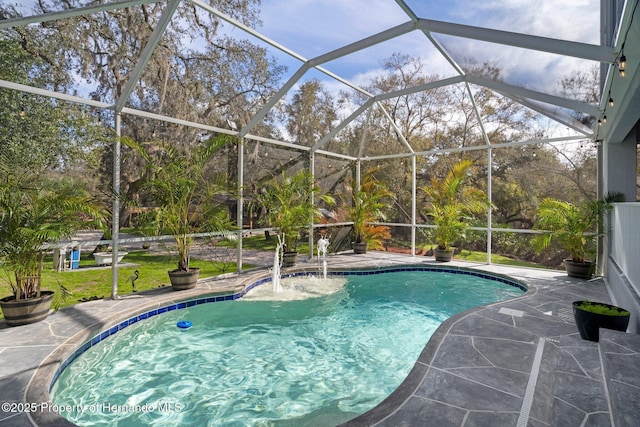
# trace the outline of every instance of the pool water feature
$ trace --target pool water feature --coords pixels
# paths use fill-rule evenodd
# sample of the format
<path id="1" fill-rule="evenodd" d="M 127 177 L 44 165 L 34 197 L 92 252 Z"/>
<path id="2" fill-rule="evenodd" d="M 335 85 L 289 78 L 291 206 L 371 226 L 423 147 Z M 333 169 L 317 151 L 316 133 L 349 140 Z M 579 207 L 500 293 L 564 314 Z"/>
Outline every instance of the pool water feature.
<path id="1" fill-rule="evenodd" d="M 307 276 L 293 276 L 281 278 L 279 290 L 275 290 L 268 286 L 257 286 L 252 289 L 242 297 L 242 301 L 285 301 L 302 300 L 327 296 L 342 291 L 348 280 L 343 276 L 334 276 L 324 279 L 320 277 L 312 275 Z"/>
<path id="2" fill-rule="evenodd" d="M 493 280 L 456 273 L 421 271 L 400 272 L 347 276 L 348 284 L 332 293 L 302 300 L 282 301 L 239 300 L 197 305 L 181 310 L 172 311 L 129 326 L 112 337 L 90 348 L 72 362 L 60 375 L 52 391 L 52 403 L 76 409 L 62 414 L 77 425 L 103 425 L 120 423 L 127 426 L 144 425 L 294 425 L 333 426 L 351 419 L 377 405 L 404 380 L 433 332 L 447 318 L 466 309 L 522 295 L 522 289 Z M 179 330 L 175 323 L 183 319 L 191 320 L 192 328 Z"/>
<path id="3" fill-rule="evenodd" d="M 281 283 L 281 275 L 280 271 L 281 259 L 281 254 L 284 255 L 283 250 L 284 244 L 284 240 L 282 235 L 277 235 L 278 243 L 275 250 L 274 259 L 272 270 L 272 275 L 271 279 L 273 287 L 273 292 L 279 292 L 282 290 Z"/>

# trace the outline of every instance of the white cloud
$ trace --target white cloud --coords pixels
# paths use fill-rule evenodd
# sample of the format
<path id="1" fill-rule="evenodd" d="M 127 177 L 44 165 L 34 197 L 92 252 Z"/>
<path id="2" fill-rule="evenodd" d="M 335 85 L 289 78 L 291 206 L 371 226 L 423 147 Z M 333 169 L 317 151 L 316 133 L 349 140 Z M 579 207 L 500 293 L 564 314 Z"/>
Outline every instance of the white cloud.
<path id="1" fill-rule="evenodd" d="M 262 8 L 263 33 L 308 58 L 315 57 L 407 21 L 409 19 L 393 0 L 325 0 L 264 0 Z M 449 2 L 416 0 L 407 0 L 419 17 L 434 19 L 446 19 L 454 22 L 542 36 L 597 44 L 599 35 L 599 2 L 595 0 L 571 0 L 560 2 L 556 0 L 506 0 L 474 1 L 454 0 Z M 520 84 L 540 90 L 544 85 L 550 93 L 560 78 L 567 76 L 573 68 L 583 68 L 591 63 L 548 54 L 461 39 L 445 38 L 445 45 L 456 60 L 463 62 L 472 57 L 479 63 L 490 62 L 502 67 L 509 83 Z M 451 75 L 451 69 L 447 63 L 434 49 L 420 32 L 416 31 L 384 43 L 325 64 L 327 68 L 352 81 L 361 84 L 381 70 L 381 62 L 396 51 L 422 58 L 429 68 L 424 71 L 428 74 Z"/>
<path id="2" fill-rule="evenodd" d="M 556 0 L 493 0 L 477 2 L 465 2 L 464 7 L 459 7 L 456 13 L 467 23 L 473 25 L 479 25 L 502 30 L 575 41 L 595 44 L 599 43 L 600 2 L 596 0 L 564 0 L 560 2 Z"/>

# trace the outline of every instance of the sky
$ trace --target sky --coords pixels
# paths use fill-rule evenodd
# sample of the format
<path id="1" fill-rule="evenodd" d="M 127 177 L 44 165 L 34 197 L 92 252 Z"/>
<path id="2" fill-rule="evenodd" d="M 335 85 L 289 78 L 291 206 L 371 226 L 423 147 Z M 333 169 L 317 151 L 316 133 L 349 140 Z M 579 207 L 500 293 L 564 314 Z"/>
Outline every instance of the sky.
<path id="1" fill-rule="evenodd" d="M 262 0 L 260 5 L 262 26 L 256 29 L 269 38 L 310 59 L 409 21 L 409 17 L 394 0 Z M 406 5 L 420 18 L 529 34 L 594 44 L 599 44 L 599 0 L 481 0 L 405 0 Z M 459 64 L 492 62 L 501 65 L 507 82 L 539 90 L 549 86 L 549 82 L 557 82 L 573 69 L 587 67 L 594 63 L 554 55 L 449 36 L 434 34 L 437 39 Z M 327 63 L 322 66 L 359 85 L 366 85 L 373 75 L 381 73 L 383 61 L 396 51 L 423 59 L 426 74 L 436 74 L 447 77 L 455 74 L 454 70 L 420 31 L 414 31 L 378 45 Z M 288 65 L 290 75 L 301 66 L 301 62 L 269 46 L 270 51 L 281 64 Z M 249 37 L 241 30 L 227 28 L 233 37 Z M 21 3 L 27 8 L 36 0 L 0 0 Z M 311 77 L 326 78 L 321 74 L 315 73 Z"/>
<path id="2" fill-rule="evenodd" d="M 286 46 L 309 59 L 403 23 L 410 19 L 394 0 L 263 0 L 261 10 L 263 25 L 258 30 L 270 38 Z M 408 6 L 421 18 L 522 33 L 599 45 L 599 1 L 595 0 L 491 0 L 476 1 L 407 0 Z M 501 65 L 508 83 L 539 89 L 567 75 L 567 70 L 588 66 L 594 63 L 559 56 L 436 34 L 438 40 L 458 63 L 493 61 Z M 356 83 L 366 81 L 373 74 L 380 71 L 382 61 L 394 52 L 403 52 L 421 58 L 428 67 L 427 73 L 450 76 L 454 71 L 421 32 L 416 31 L 379 45 L 326 64 L 325 67 Z M 295 61 L 291 63 L 296 70 L 299 64 Z"/>
<path id="3" fill-rule="evenodd" d="M 269 38 L 310 59 L 407 22 L 411 19 L 394 0 L 262 0 L 261 11 L 262 26 L 256 29 Z M 406 4 L 419 18 L 598 45 L 600 41 L 600 2 L 596 0 L 503 0 L 405 0 Z M 585 71 L 597 66 L 596 62 L 439 34 L 433 36 L 461 67 L 488 62 L 499 66 L 507 83 L 550 94 L 559 95 L 561 88 L 560 82 L 578 70 Z M 444 78 L 458 74 L 422 32 L 414 31 L 380 44 L 324 64 L 322 66 L 359 86 L 367 86 L 373 78 L 383 73 L 383 61 L 395 52 L 401 52 L 421 59 L 426 76 L 436 74 Z M 298 84 L 312 77 L 319 77 L 332 94 L 346 86 L 322 74 L 309 72 Z M 279 62 L 289 65 L 289 76 L 303 64 L 276 52 Z M 567 128 L 548 123 L 557 129 L 552 132 L 557 136 L 574 133 Z"/>

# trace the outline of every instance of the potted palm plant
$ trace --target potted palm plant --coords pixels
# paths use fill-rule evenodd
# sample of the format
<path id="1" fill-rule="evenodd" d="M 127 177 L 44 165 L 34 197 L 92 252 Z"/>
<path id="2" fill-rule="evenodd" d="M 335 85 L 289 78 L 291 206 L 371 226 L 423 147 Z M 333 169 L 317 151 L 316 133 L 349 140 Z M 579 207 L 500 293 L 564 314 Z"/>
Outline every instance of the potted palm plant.
<path id="1" fill-rule="evenodd" d="M 17 171 L 9 165 L 3 159 L 0 163 L 0 264 L 9 274 L 7 278 L 14 294 L 1 299 L 0 304 L 8 326 L 15 326 L 33 323 L 43 320 L 48 316 L 55 292 L 42 289 L 42 274 L 46 245 L 54 244 L 78 231 L 91 225 L 103 225 L 103 209 L 86 193 L 66 180 L 54 180 L 46 179 L 29 170 Z M 60 295 L 67 291 L 61 288 Z"/>
<path id="2" fill-rule="evenodd" d="M 359 186 L 355 186 L 346 185 L 345 187 L 350 200 L 349 217 L 353 221 L 354 241 L 351 243 L 355 254 L 359 254 L 366 253 L 368 248 L 375 249 L 380 249 L 384 239 L 388 239 L 391 237 L 389 227 L 371 224 L 385 219 L 384 208 L 388 205 L 387 201 L 393 197 L 393 193 L 389 191 L 385 184 L 377 180 L 374 175 L 377 168 L 374 168 L 367 171 L 362 178 Z"/>
<path id="3" fill-rule="evenodd" d="M 435 226 L 434 237 L 437 246 L 434 251 L 435 260 L 445 262 L 450 261 L 453 255 L 454 249 L 452 245 L 464 239 L 473 215 L 486 211 L 490 206 L 486 193 L 480 189 L 468 185 L 467 176 L 468 169 L 474 164 L 469 160 L 462 160 L 453 166 L 442 180 L 435 177 L 431 178 L 429 185 L 420 188 L 426 194 L 425 214 L 432 219 Z"/>
<path id="4" fill-rule="evenodd" d="M 304 169 L 293 175 L 288 175 L 283 171 L 279 179 L 271 179 L 262 189 L 256 198 L 256 202 L 264 208 L 269 225 L 277 228 L 284 240 L 283 257 L 283 263 L 284 267 L 295 265 L 297 254 L 297 245 L 301 229 L 312 224 L 314 217 L 321 217 L 321 212 L 314 202 L 314 196 L 328 204 L 334 204 L 334 199 L 330 195 L 320 194 L 320 188 L 314 183 L 312 174 L 308 170 Z"/>
<path id="5" fill-rule="evenodd" d="M 177 249 L 178 259 L 177 268 L 168 272 L 173 290 L 183 290 L 195 287 L 199 276 L 199 268 L 190 266 L 190 250 L 193 244 L 193 233 L 217 231 L 229 228 L 228 212 L 218 197 L 227 193 L 226 177 L 222 174 L 216 174 L 209 170 L 210 161 L 230 139 L 223 135 L 216 138 L 212 138 L 190 150 L 181 151 L 176 146 L 166 143 L 141 145 L 130 139 L 123 140 L 125 144 L 130 147 L 144 159 L 146 168 L 146 177 L 141 188 L 147 191 L 150 202 L 156 205 L 154 209 L 143 215 L 140 221 L 153 223 L 156 234 L 168 234 L 173 236 Z"/>
<path id="6" fill-rule="evenodd" d="M 620 193 L 611 193 L 600 199 L 594 200 L 588 200 L 580 204 L 574 204 L 551 198 L 546 198 L 542 200 L 537 209 L 537 218 L 533 228 L 545 231 L 532 239 L 532 245 L 535 250 L 540 252 L 546 249 L 555 241 L 563 249 L 569 252 L 569 258 L 564 260 L 565 269 L 570 277 L 590 279 L 594 273 L 595 263 L 586 259 L 587 254 L 594 249 L 597 238 L 603 235 L 603 228 L 604 214 L 611 209 L 612 203 L 624 201 L 624 196 Z"/>

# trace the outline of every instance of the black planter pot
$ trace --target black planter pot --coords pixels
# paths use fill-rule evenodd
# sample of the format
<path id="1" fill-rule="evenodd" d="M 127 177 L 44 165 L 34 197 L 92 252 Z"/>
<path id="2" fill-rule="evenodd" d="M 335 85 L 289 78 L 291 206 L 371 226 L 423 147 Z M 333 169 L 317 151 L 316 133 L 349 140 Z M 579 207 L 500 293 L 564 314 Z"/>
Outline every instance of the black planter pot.
<path id="1" fill-rule="evenodd" d="M 16 301 L 13 296 L 0 299 L 0 306 L 4 315 L 6 322 L 8 326 L 16 326 L 25 325 L 38 322 L 43 320 L 48 316 L 54 295 L 53 291 L 41 291 L 41 296 L 38 298 L 33 298 Z"/>
<path id="2" fill-rule="evenodd" d="M 199 277 L 199 268 L 190 268 L 188 271 L 174 270 L 168 272 L 171 284 L 172 284 L 172 289 L 176 291 L 191 289 L 195 287 Z"/>
<path id="3" fill-rule="evenodd" d="M 573 304 L 573 311 L 576 324 L 580 334 L 583 339 L 598 342 L 599 340 L 599 328 L 613 329 L 620 331 L 626 331 L 630 317 L 630 313 L 624 309 L 604 303 L 591 302 L 585 301 L 575 301 Z M 593 312 L 580 306 L 586 302 L 614 310 L 617 315 L 597 313 Z"/>
<path id="4" fill-rule="evenodd" d="M 575 262 L 570 259 L 565 259 L 564 262 L 566 272 L 569 277 L 571 277 L 588 280 L 591 279 L 595 270 L 595 263 L 587 261 L 583 263 Z"/>
<path id="5" fill-rule="evenodd" d="M 455 249 L 454 248 L 446 249 L 435 248 L 434 251 L 434 256 L 436 261 L 443 262 L 447 262 L 451 261 Z"/>

